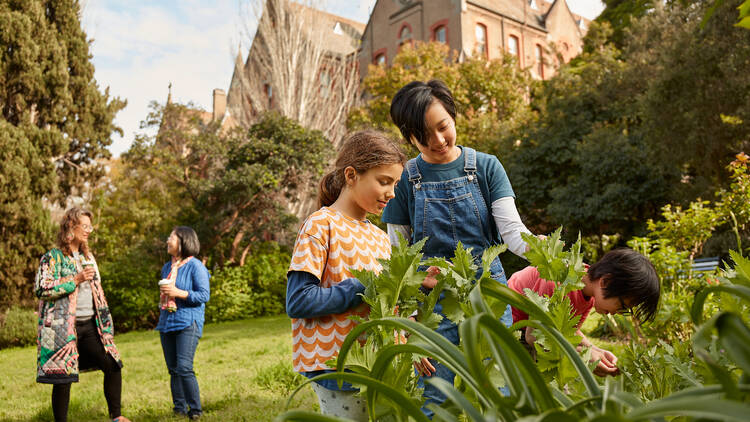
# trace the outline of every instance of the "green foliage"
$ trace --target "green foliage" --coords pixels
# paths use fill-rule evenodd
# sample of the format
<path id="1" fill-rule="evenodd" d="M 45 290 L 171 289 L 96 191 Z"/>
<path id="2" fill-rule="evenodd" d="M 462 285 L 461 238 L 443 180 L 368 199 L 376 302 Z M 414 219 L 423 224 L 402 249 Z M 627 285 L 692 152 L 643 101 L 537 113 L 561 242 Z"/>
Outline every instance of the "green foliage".
<path id="1" fill-rule="evenodd" d="M 0 349 L 11 347 L 22 347 L 36 344 L 37 336 L 38 317 L 35 312 L 30 309 L 13 306 L 0 314 Z"/>
<path id="2" fill-rule="evenodd" d="M 691 272 L 690 252 L 677 250 L 668 239 L 640 238 L 636 237 L 628 241 L 628 246 L 637 251 L 649 259 L 660 278 L 661 288 L 660 305 L 654 320 L 650 324 L 640 327 L 645 335 L 650 338 L 662 339 L 671 344 L 688 341 L 693 329 L 689 316 L 690 303 L 696 292 L 710 280 L 709 276 L 701 277 Z M 628 331 L 620 329 L 618 334 L 627 335 Z"/>
<path id="3" fill-rule="evenodd" d="M 124 215 L 126 210 L 110 209 L 106 214 L 115 216 L 124 230 L 118 237 L 134 235 L 151 243 L 159 243 L 175 225 L 190 225 L 197 231 L 201 240 L 202 251 L 212 266 L 242 265 L 254 243 L 264 240 L 288 240 L 290 229 L 296 219 L 284 205 L 297 201 L 297 193 L 312 184 L 323 171 L 324 164 L 331 153 L 330 144 L 321 132 L 308 130 L 291 120 L 275 114 L 268 114 L 248 129 L 221 130 L 216 122 L 205 124 L 197 111 L 182 105 L 170 104 L 162 108 L 156 104 L 145 125 L 160 126 L 156 137 L 140 137 L 123 158 L 123 168 L 116 182 L 101 193 L 105 207 L 117 208 L 126 195 L 132 203 L 126 206 L 133 216 Z M 145 228 L 134 224 L 146 217 L 149 221 Z"/>
<path id="4" fill-rule="evenodd" d="M 472 147 L 479 150 L 500 155 L 509 148 L 509 144 L 503 146 L 497 142 L 514 129 L 523 125 L 531 114 L 526 100 L 528 89 L 532 83 L 527 71 L 519 71 L 514 58 L 508 55 L 502 59 L 488 61 L 483 58 L 470 58 L 460 61 L 447 45 L 435 42 L 429 43 L 416 42 L 414 47 L 406 44 L 394 58 L 392 65 L 387 68 L 380 66 L 370 65 L 367 76 L 362 83 L 363 88 L 371 97 L 364 106 L 353 110 L 349 115 L 348 124 L 349 128 L 375 127 L 387 131 L 397 138 L 401 138 L 398 129 L 392 124 L 389 113 L 391 100 L 398 90 L 408 83 L 418 80 L 442 79 L 452 91 L 458 113 L 456 120 L 458 144 Z"/>
<path id="5" fill-rule="evenodd" d="M 269 390 L 276 392 L 284 396 L 288 395 L 298 387 L 305 382 L 306 378 L 293 370 L 290 360 L 281 361 L 274 365 L 263 369 L 255 376 L 254 381 L 263 388 Z"/>
<path id="6" fill-rule="evenodd" d="M 504 162 L 512 179 L 523 220 L 536 232 L 547 232 L 559 224 L 579 229 L 584 237 L 618 233 L 625 239 L 645 232 L 645 221 L 658 215 L 661 207 L 668 202 L 685 203 L 696 198 L 706 199 L 729 178 L 723 166 L 732 155 L 747 146 L 750 120 L 747 110 L 749 74 L 744 70 L 750 57 L 750 32 L 732 26 L 738 1 L 731 1 L 719 9 L 703 31 L 698 27 L 708 4 L 704 2 L 608 2 L 604 15 L 590 26 L 583 53 L 559 70 L 556 75 L 533 92 L 531 107 L 538 112 L 538 117 L 510 136 L 519 145 Z M 622 31 L 622 42 L 611 42 L 613 28 Z"/>
<path id="7" fill-rule="evenodd" d="M 97 183 L 103 175 L 103 165 L 95 160 L 110 157 L 106 148 L 111 142 L 111 133 L 120 131 L 113 123 L 114 116 L 126 104 L 121 99 L 109 97 L 108 89 L 101 93 L 94 78 L 94 68 L 90 61 L 89 44 L 79 22 L 80 7 L 77 1 L 26 0 L 0 2 L 0 163 L 0 231 L 3 235 L 0 241 L 0 308 L 12 304 L 30 304 L 34 301 L 29 280 L 33 277 L 40 256 L 52 246 L 54 228 L 43 201 L 51 202 L 64 199 L 68 194 L 78 194 L 89 185 Z"/>
<path id="8" fill-rule="evenodd" d="M 168 259 L 165 252 L 161 260 L 159 255 L 153 256 L 146 248 L 140 248 L 136 246 L 129 248 L 123 248 L 120 255 L 98 262 L 100 272 L 102 276 L 102 284 L 112 315 L 116 331 L 121 332 L 137 329 L 150 328 L 155 327 L 159 317 L 159 293 L 157 283 L 160 278 L 161 268 Z"/>
<path id="9" fill-rule="evenodd" d="M 626 30 L 631 27 L 632 22 L 644 16 L 653 10 L 655 3 L 651 0 L 603 0 L 605 7 L 595 21 L 599 23 L 607 23 L 614 29 L 608 39 L 620 48 L 624 42 Z"/>
<path id="10" fill-rule="evenodd" d="M 247 259 L 244 266 L 230 267 L 225 267 L 216 271 L 211 278 L 211 299 L 206 308 L 206 320 L 213 322 L 226 321 L 266 315 L 276 315 L 284 312 L 286 276 L 291 254 L 275 243 L 266 242 L 257 246 Z"/>
<path id="11" fill-rule="evenodd" d="M 674 416 L 737 421 L 743 420 L 749 412 L 750 387 L 746 383 L 750 362 L 750 330 L 739 314 L 726 312 L 716 315 L 700 328 L 693 346 L 701 363 L 694 368 L 682 361 L 689 354 L 685 343 L 676 349 L 666 343 L 648 350 L 630 349 L 640 365 L 627 374 L 628 382 L 607 379 L 603 386 L 599 384 L 573 345 L 555 325 L 556 311 L 549 315 L 532 301 L 495 282 L 482 279 L 470 293 L 471 315 L 459 327 L 462 345 L 456 346 L 430 328 L 411 320 L 398 317 L 388 317 L 364 322 L 353 329 L 342 344 L 337 363 L 337 372 L 319 378 L 345 380 L 364 387 L 372 420 L 384 415 L 375 411 L 377 399 L 390 404 L 390 420 L 426 420 L 418 407 L 418 401 L 387 376 L 392 362 L 401 356 L 426 355 L 438 360 L 458 376 L 456 386 L 439 379 L 426 380 L 444 392 L 448 399 L 442 407 L 430 406 L 435 412 L 435 420 L 509 421 L 524 420 L 596 421 L 611 420 L 629 421 L 656 420 Z M 527 325 L 535 328 L 548 339 L 547 346 L 558 348 L 569 366 L 566 378 L 575 379 L 583 388 L 549 382 L 511 331 L 500 323 L 485 300 L 490 299 L 507 301 L 532 316 Z M 342 372 L 349 355 L 356 352 L 359 336 L 379 330 L 390 332 L 401 330 L 411 333 L 409 344 L 394 344 L 378 350 L 370 374 Z M 744 276 L 750 269 L 750 261 L 738 259 L 736 270 L 727 275 L 745 286 L 750 286 L 750 279 Z M 277 420 L 301 420 L 306 416 L 313 420 L 315 414 L 295 411 L 281 414 Z M 545 245 L 537 245 L 537 249 L 555 252 L 553 259 L 559 256 L 558 239 L 549 239 Z M 703 304 L 699 295 L 694 306 L 694 321 L 698 323 Z M 714 329 L 718 334 L 712 338 L 724 348 L 709 350 Z M 504 384 L 509 388 L 510 396 L 503 396 L 497 388 Z M 698 373 L 696 368 L 713 372 L 713 379 Z M 716 352 L 725 355 L 725 361 L 715 361 Z M 545 271 L 564 275 L 551 265 Z M 643 389 L 639 397 L 626 390 Z M 750 294 L 741 293 L 741 300 L 750 301 Z M 496 378 L 491 375 L 493 370 L 502 375 Z M 489 348 L 482 348 L 481 342 L 486 342 Z M 719 292 L 717 286 L 710 291 Z"/>

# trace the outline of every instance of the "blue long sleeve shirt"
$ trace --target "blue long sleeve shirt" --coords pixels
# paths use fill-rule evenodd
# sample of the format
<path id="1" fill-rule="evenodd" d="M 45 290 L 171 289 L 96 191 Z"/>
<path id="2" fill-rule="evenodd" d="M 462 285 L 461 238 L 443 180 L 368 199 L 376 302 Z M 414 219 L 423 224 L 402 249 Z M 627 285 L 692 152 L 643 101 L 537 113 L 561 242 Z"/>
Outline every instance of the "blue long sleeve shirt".
<path id="1" fill-rule="evenodd" d="M 209 272 L 200 260 L 193 258 L 178 269 L 175 285 L 179 289 L 188 291 L 187 299 L 175 298 L 178 311 L 172 312 L 161 310 L 158 324 L 155 329 L 161 332 L 179 331 L 188 327 L 195 321 L 198 327 L 199 336 L 201 336 L 204 323 L 205 305 L 210 297 Z M 162 280 L 168 277 L 173 263 L 169 261 L 163 267 L 161 273 Z"/>
<path id="2" fill-rule="evenodd" d="M 303 271 L 290 271 L 287 278 L 286 309 L 288 316 L 292 318 L 311 318 L 340 313 L 359 305 L 362 301 L 360 293 L 364 293 L 365 287 L 355 278 L 346 279 L 328 288 L 320 287 L 320 280 L 313 274 Z"/>

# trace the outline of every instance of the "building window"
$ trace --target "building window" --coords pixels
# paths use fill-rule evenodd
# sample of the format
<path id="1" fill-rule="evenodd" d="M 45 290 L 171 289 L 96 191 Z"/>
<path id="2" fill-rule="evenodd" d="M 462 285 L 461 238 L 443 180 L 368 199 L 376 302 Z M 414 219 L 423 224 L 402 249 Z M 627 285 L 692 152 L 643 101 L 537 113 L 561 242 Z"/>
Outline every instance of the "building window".
<path id="1" fill-rule="evenodd" d="M 269 109 L 272 108 L 272 98 L 273 93 L 272 92 L 272 88 L 270 84 L 266 83 L 264 86 L 264 90 L 266 94 L 268 101 L 268 107 Z"/>
<path id="2" fill-rule="evenodd" d="M 399 33 L 399 47 L 406 43 L 411 43 L 412 39 L 412 32 L 410 26 L 406 23 L 404 23 Z"/>
<path id="3" fill-rule="evenodd" d="M 475 36 L 476 38 L 475 51 L 479 57 L 479 55 L 483 56 L 487 59 L 487 29 L 485 25 L 481 24 L 477 24 L 475 28 Z"/>
<path id="4" fill-rule="evenodd" d="M 328 98 L 330 91 L 331 80 L 330 75 L 325 71 L 320 72 L 320 93 L 323 98 Z"/>
<path id="5" fill-rule="evenodd" d="M 372 59 L 372 63 L 379 66 L 384 66 L 384 68 L 387 64 L 387 49 L 385 48 L 380 48 L 380 49 L 373 51 Z"/>
<path id="6" fill-rule="evenodd" d="M 447 30 L 445 26 L 438 26 L 434 31 L 433 40 L 445 44 L 447 43 Z"/>
<path id="7" fill-rule="evenodd" d="M 541 46 L 537 44 L 535 47 L 536 60 L 537 66 L 537 73 L 540 79 L 544 79 L 544 73 L 543 54 L 543 50 Z"/>
<path id="8" fill-rule="evenodd" d="M 520 61 L 519 46 L 519 41 L 517 37 L 513 35 L 510 35 L 508 41 L 508 53 L 515 57 L 516 57 L 519 67 L 521 63 Z"/>
<path id="9" fill-rule="evenodd" d="M 534 10 L 538 10 L 538 8 L 537 4 L 535 0 L 530 0 L 529 3 L 529 7 Z"/>

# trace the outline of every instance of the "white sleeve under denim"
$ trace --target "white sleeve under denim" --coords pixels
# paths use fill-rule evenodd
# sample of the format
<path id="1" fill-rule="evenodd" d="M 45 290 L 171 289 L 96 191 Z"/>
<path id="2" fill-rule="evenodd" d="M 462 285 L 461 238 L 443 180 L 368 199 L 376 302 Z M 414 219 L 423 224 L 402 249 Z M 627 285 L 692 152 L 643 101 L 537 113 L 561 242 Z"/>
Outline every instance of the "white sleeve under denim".
<path id="1" fill-rule="evenodd" d="M 508 249 L 513 253 L 525 259 L 527 244 L 521 237 L 521 233 L 532 234 L 522 222 L 514 201 L 514 197 L 504 197 L 495 201 L 491 204 L 492 214 L 501 237 L 504 243 L 508 245 Z"/>
<path id="2" fill-rule="evenodd" d="M 515 205 L 514 198 L 509 196 L 498 199 L 491 204 L 492 214 L 500 235 L 504 243 L 508 245 L 508 249 L 513 253 L 525 259 L 524 255 L 528 244 L 521 238 L 521 233 L 532 234 L 522 222 L 519 214 Z M 391 244 L 396 246 L 399 242 L 398 233 L 401 233 L 405 239 L 409 239 L 411 235 L 411 227 L 407 225 L 387 224 L 387 230 Z"/>
<path id="3" fill-rule="evenodd" d="M 394 246 L 400 245 L 398 233 L 401 233 L 404 239 L 408 242 L 411 237 L 411 226 L 407 225 L 387 224 L 387 231 L 391 245 Z"/>

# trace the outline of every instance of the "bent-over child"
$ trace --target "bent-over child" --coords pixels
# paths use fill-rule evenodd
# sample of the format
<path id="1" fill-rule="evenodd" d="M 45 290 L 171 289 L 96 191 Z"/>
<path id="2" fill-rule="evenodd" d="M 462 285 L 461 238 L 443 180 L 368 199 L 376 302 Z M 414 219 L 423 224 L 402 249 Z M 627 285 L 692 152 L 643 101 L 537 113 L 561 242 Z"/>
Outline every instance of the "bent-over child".
<path id="1" fill-rule="evenodd" d="M 593 307 L 599 314 L 631 313 L 642 323 L 653 319 L 657 310 L 660 294 L 660 283 L 654 267 L 646 257 L 631 249 L 623 248 L 613 250 L 607 253 L 597 262 L 589 267 L 583 277 L 584 287 L 580 290 L 573 291 L 568 294 L 574 313 L 580 316 L 577 334 L 583 338 L 579 346 L 591 347 L 591 361 L 599 361 L 593 373 L 602 376 L 619 374 L 616 357 L 613 353 L 593 345 L 579 329 Z M 507 285 L 517 292 L 525 295 L 524 289 L 528 288 L 540 295 L 551 297 L 555 288 L 555 283 L 541 278 L 537 267 L 529 266 L 511 275 Z M 520 337 L 532 350 L 535 339 L 532 334 L 533 328 L 527 326 Z M 528 314 L 516 308 L 512 308 L 513 323 L 528 319 Z"/>

